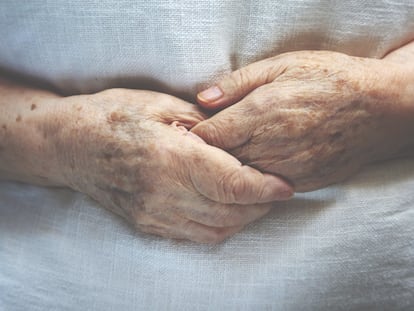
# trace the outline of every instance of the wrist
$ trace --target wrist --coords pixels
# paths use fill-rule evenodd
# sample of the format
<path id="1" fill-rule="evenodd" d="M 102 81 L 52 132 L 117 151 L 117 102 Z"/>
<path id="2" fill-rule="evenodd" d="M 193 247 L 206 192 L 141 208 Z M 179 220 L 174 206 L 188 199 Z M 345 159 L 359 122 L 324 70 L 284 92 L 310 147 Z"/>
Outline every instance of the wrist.
<path id="1" fill-rule="evenodd" d="M 72 155 L 70 147 L 70 142 L 65 141 L 66 133 L 72 129 L 72 120 L 71 115 L 68 115 L 68 105 L 65 98 L 61 97 L 57 98 L 51 98 L 44 103 L 45 110 L 35 122 L 39 132 L 38 136 L 39 138 L 38 143 L 41 148 L 35 157 L 42 159 L 38 162 L 44 165 L 37 167 L 44 176 L 49 181 L 49 185 L 60 186 L 70 186 L 67 172 L 71 165 L 70 159 Z"/>
<path id="2" fill-rule="evenodd" d="M 1 147 L 0 158 L 0 173 L 1 177 L 6 179 L 42 185 L 53 186 L 63 186 L 64 184 L 59 175 L 59 169 L 54 152 L 54 148 L 51 148 L 49 137 L 59 126 L 56 116 L 56 107 L 57 102 L 60 98 L 52 93 L 23 87 L 11 84 L 3 83 L 0 86 L 1 98 L 0 109 L 2 110 L 0 134 L 0 143 Z"/>
<path id="3" fill-rule="evenodd" d="M 397 87 L 397 91 L 399 95 L 397 102 L 399 103 L 401 111 L 400 118 L 403 130 L 401 136 L 405 137 L 404 143 L 401 148 L 400 155 L 403 156 L 414 156 L 414 88 L 414 62 L 411 62 L 411 66 L 400 64 L 397 77 L 400 83 L 396 82 Z"/>
<path id="4" fill-rule="evenodd" d="M 414 126 L 414 67 L 408 66 L 386 60 L 380 60 L 381 69 L 378 75 L 375 92 L 371 90 L 371 94 L 374 94 L 373 98 L 375 103 L 380 103 L 381 109 L 380 117 L 382 120 L 383 127 L 380 131 L 384 130 L 383 135 L 383 141 L 380 143 L 387 149 L 386 158 L 392 158 L 405 156 L 409 156 L 414 154 Z"/>
<path id="5" fill-rule="evenodd" d="M 100 111 L 96 109 L 90 104 L 94 95 L 77 95 L 59 99 L 53 106 L 53 111 L 49 120 L 47 130 L 50 134 L 47 144 L 51 154 L 53 155 L 56 161 L 56 172 L 54 176 L 60 183 L 77 191 L 83 192 L 88 183 L 85 179 L 84 172 L 92 168 L 84 166 L 88 161 L 86 154 L 90 147 L 91 137 L 93 136 L 94 121 L 101 119 L 98 115 Z M 83 180 L 80 176 L 84 176 Z"/>

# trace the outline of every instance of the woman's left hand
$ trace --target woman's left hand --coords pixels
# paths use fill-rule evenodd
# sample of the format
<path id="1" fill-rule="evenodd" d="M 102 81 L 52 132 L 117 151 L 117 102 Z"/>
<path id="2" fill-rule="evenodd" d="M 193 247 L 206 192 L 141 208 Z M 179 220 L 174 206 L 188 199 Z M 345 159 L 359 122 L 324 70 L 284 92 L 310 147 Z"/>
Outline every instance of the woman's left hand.
<path id="1" fill-rule="evenodd" d="M 403 65 L 391 61 L 353 57 L 341 53 L 322 51 L 303 51 L 284 54 L 255 63 L 236 71 L 213 87 L 199 94 L 198 102 L 207 109 L 224 109 L 191 129 L 208 143 L 229 151 L 243 163 L 265 172 L 282 175 L 292 182 L 298 192 L 317 189 L 342 180 L 355 172 L 364 164 L 397 156 L 413 145 L 413 91 L 410 87 L 411 79 Z"/>

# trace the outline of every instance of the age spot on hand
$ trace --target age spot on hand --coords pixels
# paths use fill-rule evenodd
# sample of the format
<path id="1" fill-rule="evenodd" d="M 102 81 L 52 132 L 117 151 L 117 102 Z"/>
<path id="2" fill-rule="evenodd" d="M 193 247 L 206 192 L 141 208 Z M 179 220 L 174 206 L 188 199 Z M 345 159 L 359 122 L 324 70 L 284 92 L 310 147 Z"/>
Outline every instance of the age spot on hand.
<path id="1" fill-rule="evenodd" d="M 22 118 L 19 114 L 16 118 L 16 122 L 20 122 L 22 119 Z"/>
<path id="2" fill-rule="evenodd" d="M 344 88 L 346 85 L 347 81 L 343 79 L 340 79 L 336 81 L 336 90 L 337 92 L 341 92 Z"/>
<path id="3" fill-rule="evenodd" d="M 111 113 L 107 119 L 107 122 L 110 123 L 120 122 L 124 122 L 128 120 L 128 117 L 124 114 L 120 112 L 115 111 Z"/>
<path id="4" fill-rule="evenodd" d="M 32 104 L 31 107 L 31 111 L 35 110 L 37 107 L 37 105 L 36 104 Z"/>

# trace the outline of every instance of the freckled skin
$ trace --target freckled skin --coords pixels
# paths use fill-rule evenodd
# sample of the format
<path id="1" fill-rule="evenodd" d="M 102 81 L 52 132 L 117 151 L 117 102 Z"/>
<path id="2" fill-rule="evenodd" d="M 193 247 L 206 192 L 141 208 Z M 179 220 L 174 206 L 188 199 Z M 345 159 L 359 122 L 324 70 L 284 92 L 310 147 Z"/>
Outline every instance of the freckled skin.
<path id="1" fill-rule="evenodd" d="M 67 166 L 67 149 L 61 148 L 64 153 L 62 166 L 69 168 L 64 173 L 71 188 L 87 193 L 108 208 L 131 222 L 142 231 L 170 237 L 187 238 L 202 242 L 213 239 L 207 235 L 213 235 L 220 240 L 238 230 L 252 215 L 262 215 L 268 211 L 269 204 L 252 204 L 248 207 L 232 204 L 228 206 L 212 201 L 209 194 L 203 195 L 198 192 L 200 180 L 204 183 L 216 174 L 222 178 L 226 178 L 226 172 L 221 170 L 231 168 L 237 161 L 229 166 L 225 157 L 220 156 L 215 164 L 206 165 L 210 147 L 200 139 L 187 134 L 189 129 L 205 117 L 195 106 L 169 96 L 151 92 L 120 90 L 107 91 L 90 96 L 84 100 L 88 103 L 80 113 L 74 105 L 74 98 L 68 98 L 68 107 L 74 106 L 68 116 L 79 120 L 73 130 L 66 130 L 60 141 L 72 141 L 71 145 L 73 158 L 68 162 L 72 165 Z M 212 214 L 217 213 L 217 208 L 229 214 L 228 218 L 224 216 L 216 226 L 210 227 Z M 199 232 L 187 233 L 193 225 L 198 227 Z M 83 119 L 84 115 L 94 115 L 95 119 Z M 194 223 L 201 217 L 204 225 Z M 231 191 L 231 183 L 225 182 Z M 202 205 L 205 211 L 197 211 Z M 215 186 L 210 181 L 208 187 Z M 198 172 L 196 177 L 191 171 Z M 248 212 L 251 216 L 242 216 Z"/>
<path id="2" fill-rule="evenodd" d="M 111 112 L 107 120 L 108 120 L 108 123 L 123 122 L 129 121 L 128 120 L 128 116 L 123 113 L 119 111 L 113 111 L 115 112 Z"/>
<path id="3" fill-rule="evenodd" d="M 228 153 L 208 145 L 196 135 L 187 131 L 206 118 L 196 106 L 171 96 L 154 92 L 119 89 L 113 89 L 90 95 L 61 97 L 48 92 L 29 88 L 0 79 L 0 124 L 4 124 L 0 134 L 0 178 L 51 186 L 65 186 L 87 194 L 105 207 L 124 218 L 141 231 L 171 238 L 186 239 L 206 243 L 217 243 L 239 231 L 245 225 L 266 214 L 275 200 L 288 198 L 292 193 L 291 187 L 277 177 L 262 173 L 243 165 Z M 43 108 L 31 110 L 30 101 L 35 101 Z M 21 123 L 14 120 L 16 115 L 21 116 Z"/>
<path id="4" fill-rule="evenodd" d="M 358 58 L 338 53 L 323 51 L 305 51 L 288 53 L 243 68 L 217 84 L 224 92 L 224 96 L 211 105 L 203 104 L 206 108 L 227 108 L 219 112 L 211 118 L 198 124 L 192 130 L 207 142 L 229 151 L 243 163 L 263 171 L 278 174 L 292 182 L 298 192 L 318 189 L 342 180 L 356 172 L 365 164 L 401 156 L 401 150 L 414 150 L 414 100 L 411 93 L 405 92 L 414 82 L 413 65 L 409 66 L 407 60 L 402 65 L 384 60 Z M 414 52 L 410 62 L 414 63 Z"/>

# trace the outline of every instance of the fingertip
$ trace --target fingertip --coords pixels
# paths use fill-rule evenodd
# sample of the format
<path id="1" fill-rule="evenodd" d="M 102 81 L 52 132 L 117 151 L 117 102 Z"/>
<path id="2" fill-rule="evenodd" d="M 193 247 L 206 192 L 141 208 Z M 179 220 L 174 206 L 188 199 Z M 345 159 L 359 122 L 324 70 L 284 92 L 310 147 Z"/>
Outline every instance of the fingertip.
<path id="1" fill-rule="evenodd" d="M 207 108 L 208 108 L 215 105 L 213 104 L 224 96 L 224 93 L 221 88 L 215 85 L 197 94 L 197 100 L 199 103 Z"/>
<path id="2" fill-rule="evenodd" d="M 228 178 L 224 180 L 226 187 L 224 188 L 225 196 L 223 203 L 233 203 L 246 205 L 247 204 L 259 204 L 286 200 L 292 197 L 294 193 L 293 189 L 289 183 L 278 177 L 270 174 L 264 174 L 257 170 L 248 166 L 241 166 L 236 174 L 236 171 Z"/>
<path id="3" fill-rule="evenodd" d="M 197 101 L 199 105 L 205 109 L 215 112 L 222 109 L 226 108 L 235 102 L 226 94 L 222 90 L 219 86 L 214 86 L 210 88 L 197 94 Z"/>
<path id="4" fill-rule="evenodd" d="M 294 193 L 294 189 L 292 185 L 291 185 L 286 181 L 279 177 L 272 175 L 268 174 L 264 174 L 264 183 L 265 183 L 262 196 L 262 200 L 266 202 L 271 201 L 278 201 L 287 200 L 293 197 Z"/>

